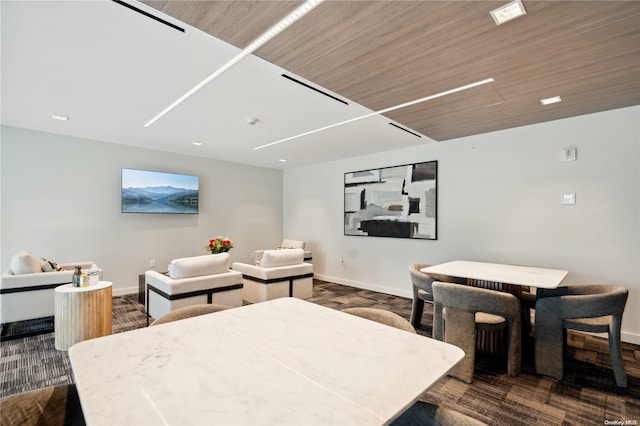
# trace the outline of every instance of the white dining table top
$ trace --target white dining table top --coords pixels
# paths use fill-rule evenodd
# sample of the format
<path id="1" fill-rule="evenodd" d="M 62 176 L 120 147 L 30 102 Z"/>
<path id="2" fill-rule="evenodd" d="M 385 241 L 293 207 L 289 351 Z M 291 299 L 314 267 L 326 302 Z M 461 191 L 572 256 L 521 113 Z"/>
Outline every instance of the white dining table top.
<path id="1" fill-rule="evenodd" d="M 68 349 L 71 363 L 86 422 L 90 425 L 275 425 L 372 425 L 388 423 L 410 406 L 434 383 L 446 374 L 464 355 L 462 350 L 452 345 L 391 327 L 295 298 L 283 298 L 81 342 Z"/>
<path id="2" fill-rule="evenodd" d="M 457 260 L 424 268 L 420 272 L 435 274 L 489 281 L 547 289 L 557 288 L 569 272 L 565 270 L 561 270 L 523 266 Z"/>

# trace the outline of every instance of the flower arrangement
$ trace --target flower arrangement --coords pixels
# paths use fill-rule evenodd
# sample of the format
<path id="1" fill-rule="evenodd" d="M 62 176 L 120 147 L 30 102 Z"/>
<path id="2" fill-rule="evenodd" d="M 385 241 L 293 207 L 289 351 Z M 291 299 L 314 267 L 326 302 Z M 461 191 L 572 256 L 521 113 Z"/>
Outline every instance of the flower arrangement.
<path id="1" fill-rule="evenodd" d="M 218 236 L 210 240 L 208 245 L 204 248 L 209 251 L 213 254 L 222 253 L 230 251 L 230 249 L 234 247 L 232 240 L 226 237 Z"/>

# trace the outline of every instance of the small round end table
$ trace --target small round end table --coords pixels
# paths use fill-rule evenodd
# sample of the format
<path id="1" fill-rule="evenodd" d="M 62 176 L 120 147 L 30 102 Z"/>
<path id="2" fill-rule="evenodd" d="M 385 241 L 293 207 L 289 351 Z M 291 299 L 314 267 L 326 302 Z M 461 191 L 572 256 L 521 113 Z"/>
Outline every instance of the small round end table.
<path id="1" fill-rule="evenodd" d="M 71 284 L 62 285 L 55 288 L 55 349 L 66 351 L 72 345 L 81 341 L 112 334 L 112 282 L 106 281 L 100 281 L 99 283 L 85 287 L 75 287 Z"/>

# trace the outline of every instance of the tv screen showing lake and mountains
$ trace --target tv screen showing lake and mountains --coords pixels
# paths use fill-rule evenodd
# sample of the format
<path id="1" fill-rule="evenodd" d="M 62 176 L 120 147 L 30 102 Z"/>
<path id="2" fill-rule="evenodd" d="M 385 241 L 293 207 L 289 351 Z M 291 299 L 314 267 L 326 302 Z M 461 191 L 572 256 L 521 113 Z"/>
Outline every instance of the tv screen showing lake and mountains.
<path id="1" fill-rule="evenodd" d="M 123 213 L 161 213 L 198 214 L 199 190 L 199 178 L 196 176 L 162 172 L 131 169 L 122 169 L 122 180 L 121 203 Z"/>

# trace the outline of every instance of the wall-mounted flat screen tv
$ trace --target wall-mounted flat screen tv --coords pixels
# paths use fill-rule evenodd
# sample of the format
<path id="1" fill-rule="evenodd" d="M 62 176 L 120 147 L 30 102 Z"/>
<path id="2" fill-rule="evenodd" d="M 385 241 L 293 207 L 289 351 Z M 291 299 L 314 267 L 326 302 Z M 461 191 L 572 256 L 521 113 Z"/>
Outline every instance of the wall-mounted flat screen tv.
<path id="1" fill-rule="evenodd" d="M 163 213 L 198 214 L 199 192 L 199 178 L 196 176 L 180 174 L 122 168 L 121 207 L 123 213 Z"/>

